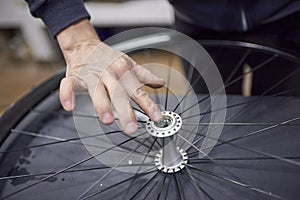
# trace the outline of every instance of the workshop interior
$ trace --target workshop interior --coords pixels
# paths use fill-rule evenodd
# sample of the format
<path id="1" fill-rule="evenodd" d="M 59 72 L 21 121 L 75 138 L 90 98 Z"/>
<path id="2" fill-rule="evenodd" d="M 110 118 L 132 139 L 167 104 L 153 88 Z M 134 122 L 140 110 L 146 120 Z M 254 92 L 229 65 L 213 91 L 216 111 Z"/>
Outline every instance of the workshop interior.
<path id="1" fill-rule="evenodd" d="M 0 0 L 0 199 L 28 199 L 32 200 L 69 199 L 148 199 L 152 200 L 241 199 L 300 199 L 300 53 L 300 1 L 224 1 L 208 1 L 186 0 L 85 0 L 84 5 L 91 17 L 90 21 L 101 40 L 114 49 L 126 54 L 138 64 L 164 80 L 164 86 L 155 89 L 144 83 L 142 87 L 161 111 L 162 119 L 154 122 L 133 98 L 128 97 L 137 121 L 137 131 L 133 134 L 126 133 L 122 128 L 119 112 L 112 102 L 114 122 L 108 125 L 101 122 L 88 91 L 75 92 L 76 107 L 71 112 L 64 110 L 59 100 L 60 84 L 66 73 L 66 62 L 55 37 L 51 35 L 42 20 L 32 16 L 25 0 Z"/>

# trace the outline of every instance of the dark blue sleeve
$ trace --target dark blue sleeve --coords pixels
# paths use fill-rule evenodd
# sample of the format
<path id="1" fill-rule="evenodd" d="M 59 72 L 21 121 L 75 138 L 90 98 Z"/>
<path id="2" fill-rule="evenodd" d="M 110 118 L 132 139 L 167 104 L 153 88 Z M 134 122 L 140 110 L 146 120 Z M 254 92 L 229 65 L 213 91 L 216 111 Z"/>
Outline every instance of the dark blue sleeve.
<path id="1" fill-rule="evenodd" d="M 54 37 L 61 31 L 72 24 L 82 19 L 86 18 L 90 19 L 90 16 L 85 7 L 82 0 L 26 0 L 29 5 L 30 11 L 32 14 L 34 16 L 42 19 Z"/>

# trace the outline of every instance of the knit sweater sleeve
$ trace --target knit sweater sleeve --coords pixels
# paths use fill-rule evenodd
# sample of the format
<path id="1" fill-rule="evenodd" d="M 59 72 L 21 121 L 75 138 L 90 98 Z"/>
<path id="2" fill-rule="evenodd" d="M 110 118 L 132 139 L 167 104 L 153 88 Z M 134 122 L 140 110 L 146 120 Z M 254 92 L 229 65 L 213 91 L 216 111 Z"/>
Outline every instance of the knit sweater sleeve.
<path id="1" fill-rule="evenodd" d="M 26 0 L 29 6 L 31 14 L 35 17 L 41 18 L 50 31 L 50 32 L 54 38 L 58 33 L 72 24 L 82 19 L 90 18 L 90 16 L 86 9 L 82 0 Z"/>

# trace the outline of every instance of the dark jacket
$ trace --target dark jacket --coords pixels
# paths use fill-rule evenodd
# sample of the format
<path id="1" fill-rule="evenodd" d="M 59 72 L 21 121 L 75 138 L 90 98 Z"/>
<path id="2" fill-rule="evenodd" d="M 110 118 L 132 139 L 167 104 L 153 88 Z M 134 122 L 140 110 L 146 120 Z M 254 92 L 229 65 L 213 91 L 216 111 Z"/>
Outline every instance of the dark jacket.
<path id="1" fill-rule="evenodd" d="M 187 23 L 218 31 L 246 31 L 258 25 L 264 24 L 275 21 L 300 10 L 300 1 L 282 0 L 170 0 L 174 7 L 176 16 Z M 25 0 L 29 3 L 30 10 L 33 16 L 41 18 L 49 29 L 52 35 L 54 36 L 62 30 L 77 21 L 84 18 L 90 18 L 90 17 L 83 4 L 82 0 Z"/>

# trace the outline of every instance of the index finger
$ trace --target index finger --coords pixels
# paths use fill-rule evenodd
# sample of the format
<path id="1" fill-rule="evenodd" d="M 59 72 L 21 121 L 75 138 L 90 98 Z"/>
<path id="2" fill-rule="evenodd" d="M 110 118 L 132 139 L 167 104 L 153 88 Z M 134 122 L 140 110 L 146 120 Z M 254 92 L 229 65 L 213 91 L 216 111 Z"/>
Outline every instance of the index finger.
<path id="1" fill-rule="evenodd" d="M 148 93 L 144 90 L 143 85 L 143 84 L 139 82 L 135 75 L 130 72 L 132 71 L 127 71 L 119 80 L 121 84 L 125 89 L 128 94 L 137 104 L 153 121 L 160 121 L 162 117 L 161 112 L 157 105 L 153 102 Z"/>

